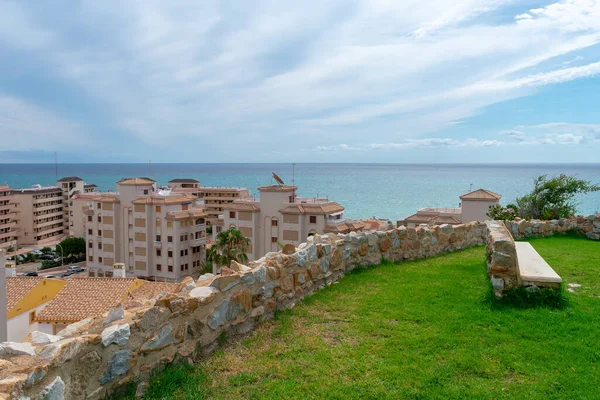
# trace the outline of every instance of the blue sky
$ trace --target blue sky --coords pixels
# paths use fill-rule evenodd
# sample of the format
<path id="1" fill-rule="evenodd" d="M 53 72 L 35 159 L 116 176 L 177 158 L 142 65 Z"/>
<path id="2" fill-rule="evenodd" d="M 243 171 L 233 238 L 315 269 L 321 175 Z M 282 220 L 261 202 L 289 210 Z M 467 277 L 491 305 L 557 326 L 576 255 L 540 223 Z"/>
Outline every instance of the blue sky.
<path id="1" fill-rule="evenodd" d="M 405 1 L 388 0 L 283 2 L 279 1 L 92 1 L 0 1 L 0 154 L 3 162 L 52 162 L 55 150 L 62 162 L 339 162 L 600 162 L 600 1 L 574 0 L 556 2 L 455 0 Z"/>

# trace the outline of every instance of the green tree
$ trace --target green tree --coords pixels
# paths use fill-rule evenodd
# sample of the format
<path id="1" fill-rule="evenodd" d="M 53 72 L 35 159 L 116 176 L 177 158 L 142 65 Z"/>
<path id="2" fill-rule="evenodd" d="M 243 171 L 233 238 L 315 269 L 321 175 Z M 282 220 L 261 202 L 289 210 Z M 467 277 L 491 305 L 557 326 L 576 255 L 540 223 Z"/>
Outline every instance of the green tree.
<path id="1" fill-rule="evenodd" d="M 511 204 L 506 206 L 502 206 L 498 204 L 490 207 L 486 215 L 494 220 L 514 220 L 517 215 L 518 211 L 518 207 Z"/>
<path id="2" fill-rule="evenodd" d="M 52 251 L 52 249 L 50 247 L 46 246 L 42 248 L 41 251 L 44 254 L 51 253 Z"/>
<path id="3" fill-rule="evenodd" d="M 57 246 L 57 254 L 63 256 L 65 260 L 74 259 L 78 259 L 85 258 L 86 248 L 86 243 L 84 238 L 69 237 L 62 240 Z"/>
<path id="4" fill-rule="evenodd" d="M 207 261 L 212 263 L 217 266 L 229 265 L 231 261 L 236 261 L 242 263 L 249 261 L 246 250 L 250 244 L 250 240 L 244 236 L 240 231 L 233 228 L 221 232 L 217 235 L 215 243 L 207 250 Z"/>
<path id="5" fill-rule="evenodd" d="M 575 198 L 576 194 L 584 194 L 592 192 L 600 191 L 600 186 L 585 180 L 578 179 L 574 176 L 563 174 L 549 179 L 546 175 L 542 175 L 534 179 L 534 187 L 531 193 L 516 199 L 518 210 L 518 215 L 522 218 L 548 220 L 568 217 L 573 215 L 577 212 Z"/>

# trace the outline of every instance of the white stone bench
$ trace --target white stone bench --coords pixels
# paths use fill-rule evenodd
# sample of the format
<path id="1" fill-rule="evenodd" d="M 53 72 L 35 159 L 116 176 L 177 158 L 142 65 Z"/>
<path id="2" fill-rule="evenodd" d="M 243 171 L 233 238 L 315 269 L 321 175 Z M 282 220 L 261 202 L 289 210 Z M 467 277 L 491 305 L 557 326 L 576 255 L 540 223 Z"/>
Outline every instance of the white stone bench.
<path id="1" fill-rule="evenodd" d="M 552 268 L 537 252 L 529 242 L 515 242 L 519 272 L 524 286 L 530 286 L 560 288 L 562 279 Z"/>

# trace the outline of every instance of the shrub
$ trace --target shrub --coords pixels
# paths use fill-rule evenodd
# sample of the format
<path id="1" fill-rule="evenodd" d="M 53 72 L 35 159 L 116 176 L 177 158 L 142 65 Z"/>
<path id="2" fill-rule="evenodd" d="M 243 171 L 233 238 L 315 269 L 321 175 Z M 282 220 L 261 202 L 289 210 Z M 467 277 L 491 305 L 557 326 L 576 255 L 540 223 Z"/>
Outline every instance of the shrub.
<path id="1" fill-rule="evenodd" d="M 41 249 L 41 252 L 44 254 L 51 253 L 52 251 L 52 249 L 51 248 L 46 246 Z"/>
<path id="2" fill-rule="evenodd" d="M 514 220 L 517 215 L 518 209 L 515 205 L 508 205 L 505 207 L 498 204 L 489 208 L 487 216 L 494 220 Z"/>
<path id="3" fill-rule="evenodd" d="M 564 174 L 548 179 L 546 175 L 542 175 L 534 179 L 534 187 L 531 193 L 516 199 L 518 210 L 518 214 L 521 218 L 549 220 L 569 217 L 576 213 L 576 204 L 573 198 L 578 194 L 585 194 L 591 192 L 600 191 L 600 186 L 592 184 L 588 181 Z"/>

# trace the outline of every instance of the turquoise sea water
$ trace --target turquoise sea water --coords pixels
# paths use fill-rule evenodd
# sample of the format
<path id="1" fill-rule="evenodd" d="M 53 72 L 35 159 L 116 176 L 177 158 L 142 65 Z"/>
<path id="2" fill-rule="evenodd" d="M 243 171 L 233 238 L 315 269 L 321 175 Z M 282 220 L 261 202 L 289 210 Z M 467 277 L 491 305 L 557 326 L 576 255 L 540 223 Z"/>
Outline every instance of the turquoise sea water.
<path id="1" fill-rule="evenodd" d="M 531 189 L 533 178 L 540 174 L 555 175 L 565 172 L 600 184 L 600 164 L 560 164 L 469 165 L 386 164 L 297 164 L 295 168 L 295 184 L 299 187 L 298 194 L 303 197 L 328 197 L 346 207 L 346 216 L 352 218 L 378 217 L 396 220 L 411 214 L 421 207 L 457 207 L 460 195 L 468 192 L 471 183 L 473 189 L 485 188 L 503 195 L 501 202 L 505 204 L 526 193 Z M 272 172 L 279 174 L 286 183 L 292 183 L 292 164 L 280 164 L 58 164 L 58 177 L 69 176 L 79 176 L 89 183 L 95 183 L 102 190 L 115 190 L 115 182 L 123 177 L 148 176 L 165 185 L 172 178 L 196 178 L 204 186 L 229 186 L 246 187 L 257 195 L 257 186 L 275 183 L 271 177 Z M 0 164 L 0 184 L 6 184 L 14 188 L 30 187 L 35 184 L 54 185 L 56 181 L 55 164 Z M 579 198 L 579 210 L 583 215 L 600 211 L 600 193 L 595 193 Z"/>

